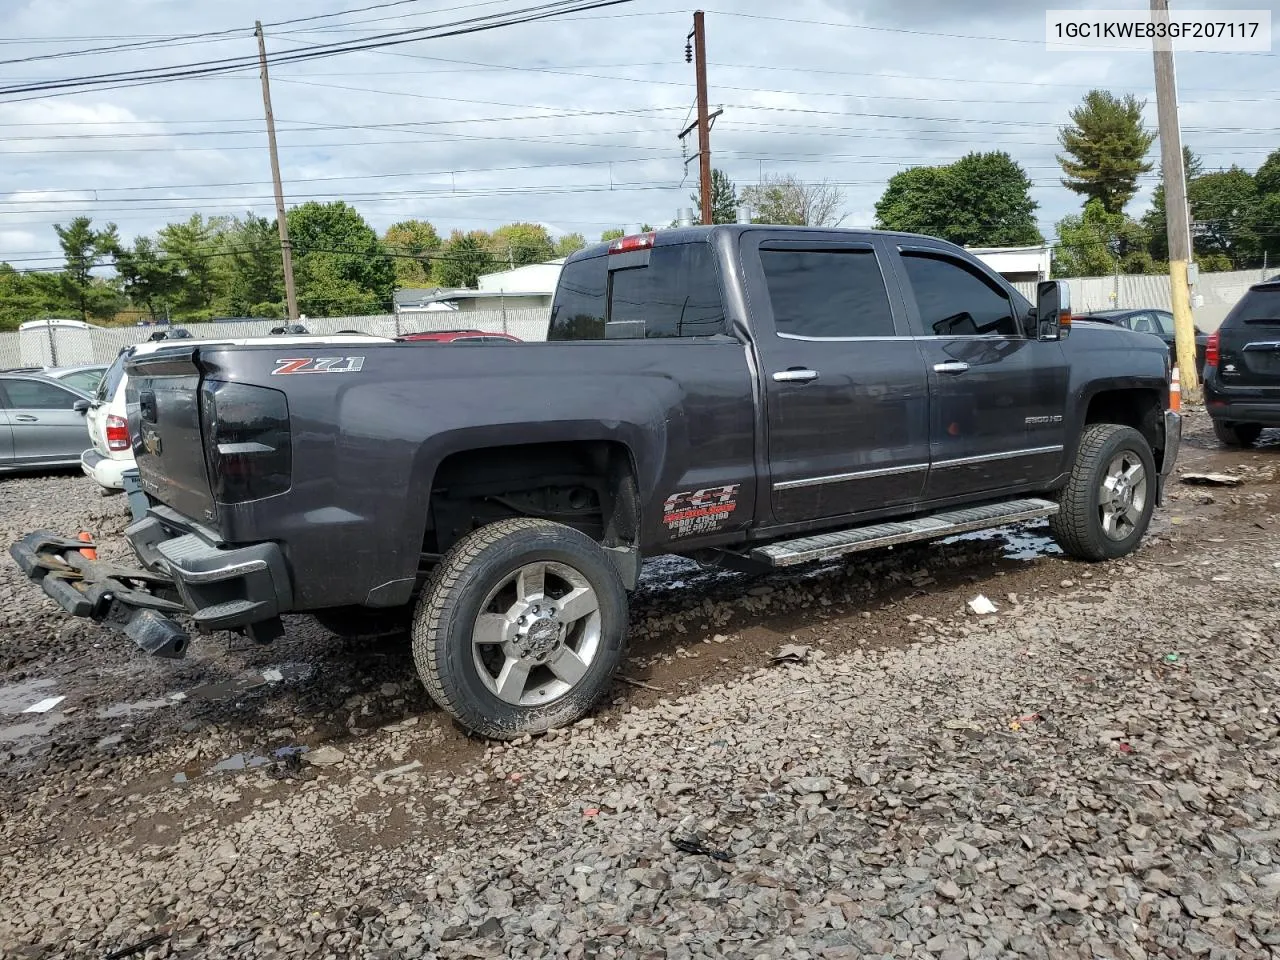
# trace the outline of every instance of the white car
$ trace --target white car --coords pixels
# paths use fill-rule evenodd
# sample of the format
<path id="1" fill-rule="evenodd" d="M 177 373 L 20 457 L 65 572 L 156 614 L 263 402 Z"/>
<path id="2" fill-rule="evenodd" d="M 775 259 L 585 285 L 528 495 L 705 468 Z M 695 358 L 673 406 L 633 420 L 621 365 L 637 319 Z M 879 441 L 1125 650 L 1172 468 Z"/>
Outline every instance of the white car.
<path id="1" fill-rule="evenodd" d="M 104 495 L 123 491 L 123 474 L 136 467 L 127 421 L 125 364 L 132 356 L 188 346 L 193 342 L 188 339 L 167 339 L 158 341 L 148 341 L 123 349 L 101 380 L 85 415 L 91 446 L 81 454 L 81 466 L 84 473 L 99 484 Z M 266 340 L 279 345 L 304 343 L 314 345 L 325 343 L 386 343 L 388 338 L 367 335 L 340 335 L 336 336 L 280 336 L 197 341 L 203 346 L 218 344 L 245 344 Z"/>

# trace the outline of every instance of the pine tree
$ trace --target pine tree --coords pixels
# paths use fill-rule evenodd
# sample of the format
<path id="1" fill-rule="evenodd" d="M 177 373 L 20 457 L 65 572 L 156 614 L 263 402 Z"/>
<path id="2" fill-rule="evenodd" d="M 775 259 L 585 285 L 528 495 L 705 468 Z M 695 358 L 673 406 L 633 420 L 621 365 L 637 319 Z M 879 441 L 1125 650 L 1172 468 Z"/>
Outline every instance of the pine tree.
<path id="1" fill-rule="evenodd" d="M 1145 104 L 1130 93 L 1119 99 L 1108 91 L 1092 90 L 1086 95 L 1082 104 L 1070 113 L 1072 124 L 1059 129 L 1058 139 L 1064 151 L 1057 158 L 1067 176 L 1061 181 L 1066 187 L 1090 200 L 1099 199 L 1106 213 L 1120 213 L 1136 192 L 1138 177 L 1153 169 L 1153 164 L 1144 159 L 1157 136 L 1143 127 L 1143 111 Z"/>

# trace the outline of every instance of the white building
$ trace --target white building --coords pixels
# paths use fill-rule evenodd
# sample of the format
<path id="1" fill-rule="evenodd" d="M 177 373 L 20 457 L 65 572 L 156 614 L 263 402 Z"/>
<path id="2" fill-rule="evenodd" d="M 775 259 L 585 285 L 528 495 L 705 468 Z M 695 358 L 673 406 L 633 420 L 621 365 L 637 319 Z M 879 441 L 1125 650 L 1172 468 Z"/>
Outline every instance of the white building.
<path id="1" fill-rule="evenodd" d="M 562 269 L 565 262 L 565 257 L 544 263 L 527 265 L 503 271 L 481 275 L 478 279 L 478 290 L 483 293 L 513 295 L 524 297 L 545 297 L 545 305 L 549 307 Z"/>
<path id="2" fill-rule="evenodd" d="M 965 248 L 973 255 L 1011 282 L 1038 282 L 1050 279 L 1051 267 L 1051 247 L 1047 245 L 1012 247 Z"/>

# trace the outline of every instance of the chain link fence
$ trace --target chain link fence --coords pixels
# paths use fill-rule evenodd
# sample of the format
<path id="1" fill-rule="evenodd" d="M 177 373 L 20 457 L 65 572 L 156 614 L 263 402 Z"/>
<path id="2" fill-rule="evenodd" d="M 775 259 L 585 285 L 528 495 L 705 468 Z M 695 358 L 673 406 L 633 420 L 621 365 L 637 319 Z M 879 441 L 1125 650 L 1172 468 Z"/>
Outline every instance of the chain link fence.
<path id="1" fill-rule="evenodd" d="M 20 331 L 0 333 L 0 369 L 27 367 L 53 367 L 112 362 L 123 348 L 149 339 L 152 334 L 170 327 L 125 327 L 107 328 L 40 325 Z M 407 310 L 397 314 L 343 317 L 309 318 L 301 321 L 311 334 L 330 335 L 345 331 L 388 337 L 409 333 L 451 331 L 470 329 L 507 333 L 523 340 L 545 340 L 550 310 L 542 309 L 487 311 L 445 311 Z M 269 336 L 272 329 L 281 325 L 279 320 L 247 320 L 207 323 L 175 324 L 196 339 L 233 339 Z"/>

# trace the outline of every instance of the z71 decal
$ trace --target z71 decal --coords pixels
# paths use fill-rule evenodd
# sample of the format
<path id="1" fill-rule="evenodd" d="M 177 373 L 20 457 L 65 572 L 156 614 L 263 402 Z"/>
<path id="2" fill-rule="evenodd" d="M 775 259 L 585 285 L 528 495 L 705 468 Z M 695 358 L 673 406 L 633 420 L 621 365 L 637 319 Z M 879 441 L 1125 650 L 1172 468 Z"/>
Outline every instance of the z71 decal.
<path id="1" fill-rule="evenodd" d="M 364 356 L 353 356 L 351 357 L 300 358 L 277 359 L 272 375 L 312 374 L 331 373 L 353 373 L 362 371 Z"/>
<path id="2" fill-rule="evenodd" d="M 732 484 L 701 489 L 696 491 L 675 493 L 666 498 L 663 507 L 663 520 L 674 538 L 715 532 L 729 519 L 736 508 L 736 499 L 740 484 Z"/>

